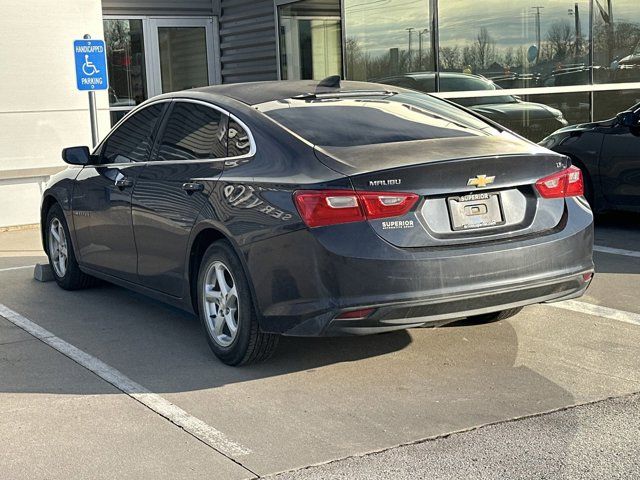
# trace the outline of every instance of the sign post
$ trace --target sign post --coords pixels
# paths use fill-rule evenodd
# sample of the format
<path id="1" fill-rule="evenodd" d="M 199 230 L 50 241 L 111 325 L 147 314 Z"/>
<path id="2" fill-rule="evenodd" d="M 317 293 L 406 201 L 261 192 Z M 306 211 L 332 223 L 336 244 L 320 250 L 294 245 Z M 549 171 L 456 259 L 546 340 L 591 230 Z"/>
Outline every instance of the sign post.
<path id="1" fill-rule="evenodd" d="M 97 112 L 95 98 L 95 90 L 104 90 L 108 88 L 108 84 L 105 43 L 101 40 L 92 40 L 90 35 L 84 35 L 84 40 L 74 40 L 74 50 L 76 77 L 76 84 L 79 91 L 88 91 L 90 120 L 93 146 L 97 145 L 99 138 L 97 120 Z"/>

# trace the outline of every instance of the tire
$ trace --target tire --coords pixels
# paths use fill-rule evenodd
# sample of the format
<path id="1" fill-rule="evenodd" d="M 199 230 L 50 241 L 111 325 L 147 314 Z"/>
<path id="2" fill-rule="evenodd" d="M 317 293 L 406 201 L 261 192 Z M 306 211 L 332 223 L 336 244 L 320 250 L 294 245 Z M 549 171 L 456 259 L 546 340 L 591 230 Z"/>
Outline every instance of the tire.
<path id="1" fill-rule="evenodd" d="M 514 316 L 522 311 L 523 307 L 518 307 L 495 312 L 467 317 L 469 321 L 476 324 L 490 323 L 508 319 Z"/>
<path id="2" fill-rule="evenodd" d="M 49 209 L 46 220 L 46 233 L 47 255 L 49 259 L 49 263 L 56 283 L 62 288 L 66 290 L 75 290 L 87 288 L 93 286 L 97 281 L 95 278 L 83 273 L 80 269 L 76 259 L 68 226 L 63 212 L 59 204 L 55 204 Z"/>
<path id="3" fill-rule="evenodd" d="M 271 357 L 277 347 L 279 335 L 265 333 L 260 330 L 248 282 L 239 259 L 227 241 L 217 241 L 210 246 L 203 255 L 198 273 L 197 288 L 198 314 L 209 345 L 214 354 L 224 363 L 231 366 L 238 366 L 263 361 Z"/>

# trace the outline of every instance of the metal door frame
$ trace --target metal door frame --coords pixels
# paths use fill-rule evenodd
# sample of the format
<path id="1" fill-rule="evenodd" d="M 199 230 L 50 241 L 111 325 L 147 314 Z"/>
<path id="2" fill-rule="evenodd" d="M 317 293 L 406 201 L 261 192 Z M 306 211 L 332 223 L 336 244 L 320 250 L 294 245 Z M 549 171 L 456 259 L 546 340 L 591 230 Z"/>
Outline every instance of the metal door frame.
<path id="1" fill-rule="evenodd" d="M 162 93 L 158 31 L 159 28 L 168 27 L 205 27 L 205 38 L 207 61 L 208 80 L 210 85 L 221 83 L 221 79 L 220 68 L 216 68 L 216 65 L 220 65 L 218 41 L 218 28 L 217 21 L 214 21 L 214 17 L 150 17 L 147 19 L 148 31 L 145 37 L 149 40 L 145 49 L 145 56 L 149 51 L 149 68 L 151 75 L 148 76 L 148 82 L 149 98 L 153 97 Z"/>
<path id="2" fill-rule="evenodd" d="M 189 27 L 204 27 L 206 33 L 205 37 L 208 69 L 209 85 L 221 84 L 221 68 L 218 29 L 218 17 L 205 16 L 189 17 L 160 16 L 122 15 L 104 15 L 102 20 L 141 20 L 144 46 L 145 70 L 147 100 L 161 93 L 160 62 L 157 28 L 166 26 Z M 122 107 L 109 107 L 109 111 L 130 111 L 136 106 L 124 106 Z"/>

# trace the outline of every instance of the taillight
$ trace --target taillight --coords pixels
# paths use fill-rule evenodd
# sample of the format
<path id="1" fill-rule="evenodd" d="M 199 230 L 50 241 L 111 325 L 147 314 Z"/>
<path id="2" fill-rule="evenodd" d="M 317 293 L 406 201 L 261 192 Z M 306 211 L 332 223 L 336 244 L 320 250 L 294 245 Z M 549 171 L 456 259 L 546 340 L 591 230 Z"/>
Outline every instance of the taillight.
<path id="1" fill-rule="evenodd" d="M 575 166 L 571 167 L 543 178 L 536 182 L 536 187 L 541 196 L 545 198 L 561 198 L 566 197 L 579 196 L 584 194 L 584 184 L 581 170 Z"/>
<path id="2" fill-rule="evenodd" d="M 294 192 L 294 200 L 297 208 L 304 222 L 310 227 L 317 227 L 336 224 L 363 221 L 370 219 L 386 218 L 404 215 L 411 209 L 418 199 L 418 195 L 410 193 L 373 192 L 363 191 L 341 190 L 302 190 Z"/>

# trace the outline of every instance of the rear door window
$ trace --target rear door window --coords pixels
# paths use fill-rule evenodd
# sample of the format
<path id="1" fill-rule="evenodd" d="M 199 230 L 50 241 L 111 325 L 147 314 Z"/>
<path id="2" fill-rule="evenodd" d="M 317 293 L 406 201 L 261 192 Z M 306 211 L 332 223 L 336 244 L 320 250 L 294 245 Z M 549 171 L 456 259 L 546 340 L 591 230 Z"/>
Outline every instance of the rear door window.
<path id="1" fill-rule="evenodd" d="M 155 159 L 160 161 L 173 160 L 192 160 L 221 158 L 226 157 L 226 115 L 216 109 L 200 104 L 179 101 L 173 104 L 158 144 Z"/>

